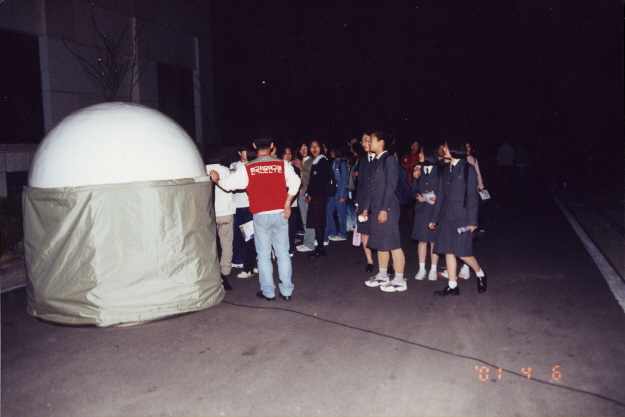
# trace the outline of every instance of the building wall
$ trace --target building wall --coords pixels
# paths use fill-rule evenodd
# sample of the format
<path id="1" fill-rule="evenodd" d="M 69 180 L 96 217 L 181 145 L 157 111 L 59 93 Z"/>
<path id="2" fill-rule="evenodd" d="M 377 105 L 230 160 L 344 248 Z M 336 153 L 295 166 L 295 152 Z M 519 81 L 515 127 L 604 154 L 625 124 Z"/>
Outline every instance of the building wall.
<path id="1" fill-rule="evenodd" d="M 215 142 L 214 102 L 212 96 L 213 86 L 212 53 L 209 2 L 200 0 L 108 0 L 96 1 L 92 8 L 92 0 L 11 0 L 0 3 L 0 28 L 39 37 L 39 45 L 45 132 L 47 133 L 66 116 L 81 108 L 104 101 L 101 90 L 88 75 L 71 51 L 84 57 L 91 63 L 97 62 L 97 46 L 99 39 L 96 29 L 110 37 L 118 39 L 125 30 L 121 45 L 122 54 L 130 54 L 134 49 L 133 36 L 134 30 L 140 30 L 140 37 L 137 42 L 139 59 L 145 69 L 131 97 L 130 77 L 125 77 L 116 97 L 117 100 L 135 102 L 158 109 L 157 62 L 192 70 L 194 75 L 195 140 L 201 150 L 205 144 Z M 0 196 L 4 188 L 0 184 Z"/>

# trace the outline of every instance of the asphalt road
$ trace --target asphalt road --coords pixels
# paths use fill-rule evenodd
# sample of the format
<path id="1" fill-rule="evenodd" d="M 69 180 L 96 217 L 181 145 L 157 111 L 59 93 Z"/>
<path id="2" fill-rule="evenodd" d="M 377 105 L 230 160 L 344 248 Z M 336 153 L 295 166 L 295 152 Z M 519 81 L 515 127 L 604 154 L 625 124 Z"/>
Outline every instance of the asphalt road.
<path id="1" fill-rule="evenodd" d="M 484 205 L 483 226 L 487 233 L 474 245 L 474 252 L 490 280 L 485 294 L 477 294 L 475 278 L 460 282 L 461 296 L 441 298 L 432 293 L 445 287 L 445 282 L 415 281 L 417 245 L 409 240 L 411 226 L 405 225 L 404 247 L 407 257 L 408 291 L 388 294 L 365 286 L 364 256 L 348 242 L 332 242 L 324 259 L 311 259 L 299 252 L 293 259 L 295 289 L 292 302 L 257 300 L 258 279 L 230 279 L 234 288 L 221 304 L 211 309 L 138 326 L 122 328 L 64 327 L 39 321 L 26 315 L 24 288 L 2 294 L 2 416 L 100 416 L 361 415 L 513 415 L 530 416 L 625 415 L 625 315 L 598 269 L 546 190 L 538 189 L 536 198 L 529 199 L 512 196 Z"/>

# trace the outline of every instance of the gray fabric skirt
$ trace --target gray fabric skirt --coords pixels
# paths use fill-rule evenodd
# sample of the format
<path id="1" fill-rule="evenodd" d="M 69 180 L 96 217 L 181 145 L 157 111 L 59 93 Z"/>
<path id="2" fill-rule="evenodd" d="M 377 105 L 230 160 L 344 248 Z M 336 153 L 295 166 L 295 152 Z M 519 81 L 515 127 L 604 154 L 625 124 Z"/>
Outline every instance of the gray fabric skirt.
<path id="1" fill-rule="evenodd" d="M 434 252 L 440 254 L 454 254 L 455 256 L 462 257 L 472 256 L 473 234 L 468 232 L 461 234 L 457 233 L 457 228 L 466 225 L 464 224 L 459 226 L 451 222 L 443 222 L 437 225 L 438 232 L 435 238 Z"/>
<path id="2" fill-rule="evenodd" d="M 427 203 L 421 203 L 417 202 L 415 206 L 414 224 L 413 226 L 412 239 L 421 242 L 434 242 L 437 234 L 437 230 L 430 230 L 429 225 L 431 218 L 431 210 L 424 210 L 416 211 L 420 204 L 429 204 Z"/>
<path id="3" fill-rule="evenodd" d="M 370 225 L 371 231 L 369 240 L 367 245 L 369 248 L 381 251 L 388 251 L 401 248 L 399 224 L 399 211 L 389 213 L 388 221 L 383 224 L 379 224 L 377 218 L 377 213 L 374 215 L 370 214 L 368 222 Z"/>
<path id="4" fill-rule="evenodd" d="M 366 235 L 370 235 L 371 233 L 371 229 L 370 222 L 363 223 L 357 220 L 357 231 L 362 234 Z"/>

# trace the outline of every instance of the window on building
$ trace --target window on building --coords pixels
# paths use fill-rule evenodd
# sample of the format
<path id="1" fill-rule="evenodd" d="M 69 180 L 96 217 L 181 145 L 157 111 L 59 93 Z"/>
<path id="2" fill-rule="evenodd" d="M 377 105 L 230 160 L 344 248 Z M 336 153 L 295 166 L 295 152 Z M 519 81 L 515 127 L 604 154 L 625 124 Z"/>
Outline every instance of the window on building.
<path id="1" fill-rule="evenodd" d="M 157 63 L 158 100 L 159 106 L 159 110 L 170 117 L 184 128 L 191 138 L 195 140 L 195 117 L 194 94 L 193 74 L 192 70 L 176 67 L 161 63 Z"/>

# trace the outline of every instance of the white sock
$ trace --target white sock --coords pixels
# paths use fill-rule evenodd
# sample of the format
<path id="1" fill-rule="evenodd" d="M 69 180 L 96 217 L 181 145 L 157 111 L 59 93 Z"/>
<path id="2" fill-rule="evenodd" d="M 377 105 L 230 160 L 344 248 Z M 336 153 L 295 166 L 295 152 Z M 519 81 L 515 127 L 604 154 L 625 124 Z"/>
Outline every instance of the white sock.
<path id="1" fill-rule="evenodd" d="M 435 265 L 431 265 L 431 271 L 436 271 L 437 269 L 437 265 L 433 264 Z"/>
<path id="2" fill-rule="evenodd" d="M 484 277 L 485 275 L 485 274 L 481 268 L 480 271 L 476 273 L 476 276 L 479 277 Z"/>
<path id="3" fill-rule="evenodd" d="M 469 271 L 469 266 L 466 264 L 465 263 L 462 267 L 460 272 L 463 273 L 468 273 Z"/>
<path id="4" fill-rule="evenodd" d="M 404 280 L 403 273 L 402 274 L 396 273 L 394 277 L 395 280 Z"/>
<path id="5" fill-rule="evenodd" d="M 379 274 L 378 272 L 379 277 L 384 279 L 388 278 L 387 269 L 379 269 Z"/>
<path id="6" fill-rule="evenodd" d="M 425 270 L 425 263 L 419 263 L 419 269 L 421 270 Z"/>
<path id="7" fill-rule="evenodd" d="M 449 280 L 448 285 L 451 289 L 453 289 L 457 287 L 457 281 L 450 281 Z"/>

